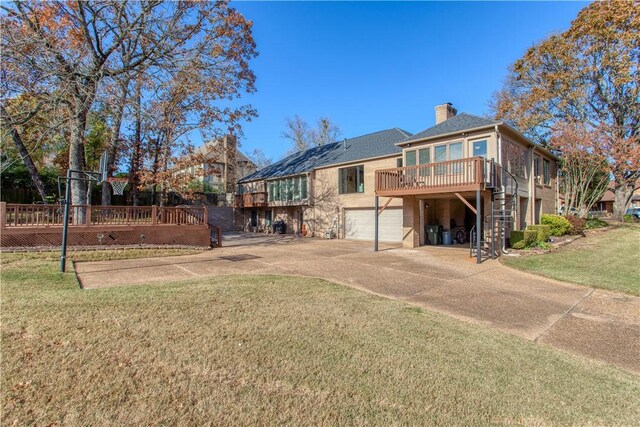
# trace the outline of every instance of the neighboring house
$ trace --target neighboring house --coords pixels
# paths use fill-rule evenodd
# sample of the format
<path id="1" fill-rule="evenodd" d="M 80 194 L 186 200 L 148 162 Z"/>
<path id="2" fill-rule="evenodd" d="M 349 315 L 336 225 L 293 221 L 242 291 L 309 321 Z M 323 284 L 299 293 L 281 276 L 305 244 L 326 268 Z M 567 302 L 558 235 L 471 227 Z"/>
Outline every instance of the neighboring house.
<path id="1" fill-rule="evenodd" d="M 609 183 L 607 189 L 599 201 L 594 205 L 593 210 L 596 211 L 606 212 L 609 214 L 613 214 L 613 207 L 615 199 L 615 195 L 614 191 L 615 181 L 611 180 Z M 637 187 L 634 191 L 629 207 L 632 208 L 640 207 L 640 179 L 636 184 Z"/>
<path id="2" fill-rule="evenodd" d="M 288 223 L 290 232 L 299 232 L 303 223 L 312 235 L 323 236 L 334 230 L 337 237 L 364 240 L 375 240 L 375 204 L 379 203 L 378 236 L 379 241 L 400 242 L 408 248 L 430 243 L 426 227 L 437 225 L 456 234 L 464 226 L 466 239 L 476 223 L 476 210 L 480 209 L 480 237 L 488 249 L 492 241 L 498 249 L 512 229 L 520 229 L 539 222 L 540 214 L 557 212 L 557 159 L 549 152 L 504 123 L 466 114 L 457 115 L 451 104 L 436 106 L 436 125 L 415 135 L 396 128 L 379 132 L 308 150 L 291 156 L 240 181 L 242 194 L 238 197 L 238 206 L 244 208 L 248 224 L 259 228 L 278 218 Z"/>
<path id="3" fill-rule="evenodd" d="M 210 192 L 225 193 L 235 193 L 235 184 L 240 179 L 255 172 L 257 168 L 255 164 L 246 156 L 236 148 L 236 144 L 235 137 L 230 134 L 219 139 L 205 143 L 205 144 L 194 151 L 199 154 L 207 154 L 208 163 L 191 166 L 188 172 L 197 177 L 205 184 L 205 188 Z M 236 163 L 236 168 L 228 168 L 229 158 L 234 155 L 229 151 L 235 151 Z M 203 175 L 195 172 L 204 169 Z"/>

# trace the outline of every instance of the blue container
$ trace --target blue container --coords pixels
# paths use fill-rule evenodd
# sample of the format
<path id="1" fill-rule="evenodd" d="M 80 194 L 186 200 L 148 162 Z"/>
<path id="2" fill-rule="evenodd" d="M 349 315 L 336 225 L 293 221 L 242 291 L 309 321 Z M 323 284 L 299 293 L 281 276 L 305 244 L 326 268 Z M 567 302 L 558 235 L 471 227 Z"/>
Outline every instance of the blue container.
<path id="1" fill-rule="evenodd" d="M 453 243 L 451 233 L 450 231 L 443 231 L 442 234 L 442 243 L 445 245 L 452 245 Z"/>

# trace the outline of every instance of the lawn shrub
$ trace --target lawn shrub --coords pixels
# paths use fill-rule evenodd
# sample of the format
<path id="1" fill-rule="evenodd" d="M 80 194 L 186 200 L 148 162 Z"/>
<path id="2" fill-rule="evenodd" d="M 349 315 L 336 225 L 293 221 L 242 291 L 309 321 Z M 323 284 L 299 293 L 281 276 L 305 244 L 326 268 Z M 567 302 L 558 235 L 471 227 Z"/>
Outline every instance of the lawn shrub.
<path id="1" fill-rule="evenodd" d="M 552 235 L 551 231 L 551 227 L 548 225 L 529 225 L 528 227 L 527 225 L 527 230 L 533 230 L 537 232 L 537 242 L 547 242 L 551 236 Z"/>
<path id="2" fill-rule="evenodd" d="M 551 234 L 554 236 L 560 236 L 564 235 L 569 231 L 571 227 L 571 223 L 564 217 L 559 215 L 549 214 L 543 214 L 541 217 L 541 224 L 545 225 L 549 225 L 551 229 Z"/>
<path id="3" fill-rule="evenodd" d="M 524 238 L 521 240 L 513 244 L 512 243 L 512 248 L 515 249 L 519 250 L 526 249 Z"/>
<path id="4" fill-rule="evenodd" d="M 538 231 L 536 230 L 528 230 L 528 229 L 524 231 L 524 243 L 526 248 L 530 247 L 534 245 L 538 242 Z"/>
<path id="5" fill-rule="evenodd" d="M 586 220 L 585 227 L 587 229 L 591 229 L 602 228 L 608 226 L 609 224 L 605 221 L 598 218 L 592 218 Z"/>
<path id="6" fill-rule="evenodd" d="M 524 240 L 524 230 L 514 230 L 511 232 L 510 241 L 512 247 L 519 242 Z"/>
<path id="7" fill-rule="evenodd" d="M 574 235 L 578 235 L 583 234 L 585 228 L 586 222 L 586 220 L 577 216 L 573 215 L 568 215 L 567 219 L 571 225 L 571 227 L 568 232 L 569 234 Z"/>
<path id="8" fill-rule="evenodd" d="M 636 218 L 634 217 L 635 216 L 630 214 L 627 214 L 623 215 L 623 222 L 630 223 L 632 223 L 636 221 Z"/>

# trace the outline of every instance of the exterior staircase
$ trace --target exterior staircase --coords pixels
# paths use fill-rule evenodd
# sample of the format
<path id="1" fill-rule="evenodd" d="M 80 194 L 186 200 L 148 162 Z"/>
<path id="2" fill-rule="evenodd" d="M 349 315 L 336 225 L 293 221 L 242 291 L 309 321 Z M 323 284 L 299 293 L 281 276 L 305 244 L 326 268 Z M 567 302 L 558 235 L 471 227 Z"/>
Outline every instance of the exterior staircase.
<path id="1" fill-rule="evenodd" d="M 517 201 L 518 183 L 515 177 L 500 165 L 492 162 L 488 164 L 490 168 L 491 179 L 487 186 L 491 191 L 491 205 L 490 212 L 483 216 L 480 247 L 481 260 L 488 259 L 494 259 L 507 252 L 506 245 L 506 235 L 514 226 L 518 205 Z M 470 257 L 477 257 L 475 225 L 470 232 Z"/>

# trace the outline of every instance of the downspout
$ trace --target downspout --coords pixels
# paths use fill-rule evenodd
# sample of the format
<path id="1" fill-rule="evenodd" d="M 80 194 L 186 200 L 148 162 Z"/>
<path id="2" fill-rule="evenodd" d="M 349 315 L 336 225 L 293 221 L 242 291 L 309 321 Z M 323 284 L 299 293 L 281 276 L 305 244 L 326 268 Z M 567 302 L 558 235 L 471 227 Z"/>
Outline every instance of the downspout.
<path id="1" fill-rule="evenodd" d="M 536 201 L 536 181 L 537 177 L 535 175 L 535 159 L 536 147 L 534 146 L 532 150 L 531 163 L 531 169 L 532 173 L 530 175 L 529 184 L 530 188 L 529 189 L 529 198 L 528 205 L 530 216 L 532 219 L 531 223 L 535 225 L 536 213 L 535 211 L 536 207 L 535 199 Z"/>

